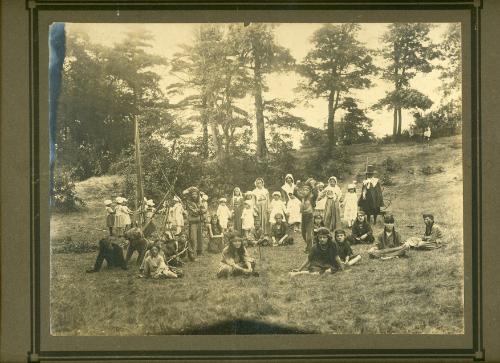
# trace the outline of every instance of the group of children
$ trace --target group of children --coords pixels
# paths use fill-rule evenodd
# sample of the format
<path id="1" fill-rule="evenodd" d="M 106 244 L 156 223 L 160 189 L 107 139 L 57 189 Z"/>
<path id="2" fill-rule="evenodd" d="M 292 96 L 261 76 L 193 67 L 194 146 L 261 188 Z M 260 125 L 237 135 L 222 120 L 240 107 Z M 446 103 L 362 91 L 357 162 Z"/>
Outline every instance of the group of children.
<path id="1" fill-rule="evenodd" d="M 342 194 L 335 177 L 330 177 L 326 185 L 310 178 L 304 183 L 294 183 L 293 176 L 288 174 L 281 189 L 270 194 L 264 187 L 263 178 L 255 180 L 255 190 L 244 193 L 238 187 L 234 188 L 230 202 L 225 198 L 218 199 L 216 208 L 210 214 L 208 204 L 208 196 L 193 186 L 184 191 L 185 200 L 175 195 L 172 203 L 164 203 L 158 213 L 163 219 L 163 234 L 155 233 L 147 240 L 143 229 L 134 225 L 132 217 L 138 215 L 126 207 L 126 198 L 116 197 L 114 206 L 110 199 L 105 201 L 107 226 L 111 237 L 118 238 L 122 236 L 129 241 L 126 259 L 120 258 L 116 241 L 101 241 L 99 253 L 95 267 L 87 272 L 97 272 L 105 258 L 109 265 L 125 267 L 135 250 L 139 255 L 137 260 L 142 277 L 165 278 L 181 277 L 183 273 L 180 268 L 186 259 L 193 261 L 206 250 L 213 253 L 221 253 L 222 257 L 217 276 L 222 277 L 241 274 L 256 275 L 255 262 L 247 252 L 247 247 L 258 246 L 277 246 L 293 244 L 295 232 L 301 231 L 306 245 L 307 260 L 291 275 L 307 273 L 321 273 L 328 270 L 333 272 L 361 261 L 361 256 L 353 253 L 351 245 L 361 243 L 372 244 L 375 240 L 371 226 L 365 212 L 358 209 L 359 201 L 354 183 L 348 185 L 346 196 Z M 394 229 L 394 217 L 386 215 L 384 221 L 384 232 L 378 237 L 376 246 L 369 250 L 369 257 L 385 259 L 403 256 L 409 248 L 433 249 L 427 237 L 419 241 L 412 240 L 402 243 L 399 235 Z M 144 211 L 147 224 L 152 224 L 156 212 L 154 201 L 145 199 L 139 211 Z M 432 228 L 433 217 L 428 236 L 443 236 L 439 227 Z M 349 234 L 341 229 L 341 219 L 350 230 Z M 343 206 L 343 215 L 339 212 Z"/>

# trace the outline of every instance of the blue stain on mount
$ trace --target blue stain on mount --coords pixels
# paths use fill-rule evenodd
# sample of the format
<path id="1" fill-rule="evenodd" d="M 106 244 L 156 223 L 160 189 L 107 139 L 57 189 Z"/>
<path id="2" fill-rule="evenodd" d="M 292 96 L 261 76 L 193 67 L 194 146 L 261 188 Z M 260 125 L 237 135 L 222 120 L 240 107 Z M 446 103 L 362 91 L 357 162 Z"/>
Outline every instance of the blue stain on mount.
<path id="1" fill-rule="evenodd" d="M 50 191 L 52 196 L 53 186 L 53 176 L 55 161 L 55 151 L 57 140 L 57 117 L 58 101 L 61 89 L 62 71 L 66 51 L 65 36 L 65 23 L 56 22 L 49 26 L 49 129 L 50 155 L 49 159 L 50 165 Z"/>

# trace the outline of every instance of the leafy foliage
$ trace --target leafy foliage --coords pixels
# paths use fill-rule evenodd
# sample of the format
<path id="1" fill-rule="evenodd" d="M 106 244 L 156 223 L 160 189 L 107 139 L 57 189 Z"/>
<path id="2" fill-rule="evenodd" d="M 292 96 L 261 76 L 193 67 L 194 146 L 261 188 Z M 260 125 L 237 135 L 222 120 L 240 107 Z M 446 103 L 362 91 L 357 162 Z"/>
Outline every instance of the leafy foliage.
<path id="1" fill-rule="evenodd" d="M 53 188 L 51 197 L 52 205 L 56 211 L 63 212 L 77 212 L 80 208 L 85 206 L 85 202 L 77 196 L 76 189 L 72 173 L 66 170 L 63 170 L 55 173 L 54 180 Z"/>
<path id="2" fill-rule="evenodd" d="M 339 133 L 341 136 L 342 143 L 348 145 L 353 144 L 370 142 L 374 137 L 373 133 L 370 130 L 373 121 L 366 116 L 363 110 L 359 109 L 356 100 L 347 96 L 341 106 L 346 112 L 339 124 L 340 128 Z"/>
<path id="3" fill-rule="evenodd" d="M 432 132 L 432 137 L 448 136 L 457 134 L 461 132 L 462 118 L 460 113 L 454 108 L 452 102 L 447 104 L 443 105 L 436 110 L 431 111 L 425 114 L 415 113 L 414 116 L 414 123 L 413 128 L 417 133 L 421 133 L 428 127 L 430 127 Z"/>

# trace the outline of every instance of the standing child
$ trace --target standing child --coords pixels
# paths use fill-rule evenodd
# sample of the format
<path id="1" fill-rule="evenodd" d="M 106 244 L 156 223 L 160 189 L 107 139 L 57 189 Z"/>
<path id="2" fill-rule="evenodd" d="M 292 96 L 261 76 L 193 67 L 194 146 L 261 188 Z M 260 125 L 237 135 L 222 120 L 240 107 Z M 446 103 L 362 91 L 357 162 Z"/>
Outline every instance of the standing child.
<path id="1" fill-rule="evenodd" d="M 300 229 L 299 228 L 301 220 L 301 215 L 300 208 L 301 204 L 299 199 L 292 193 L 288 194 L 289 199 L 287 205 L 287 210 L 288 222 L 291 228 L 296 232 Z"/>
<path id="2" fill-rule="evenodd" d="M 125 210 L 124 210 L 122 205 L 123 201 L 123 197 L 116 197 L 115 202 L 116 202 L 115 211 L 114 227 L 116 236 L 121 236 L 123 235 L 126 224 L 126 215 Z"/>
<path id="3" fill-rule="evenodd" d="M 128 201 L 126 198 L 122 198 L 122 209 L 124 217 L 125 222 L 125 231 L 126 231 L 132 227 L 132 221 L 131 217 L 134 213 L 133 211 L 129 209 L 127 205 Z"/>
<path id="4" fill-rule="evenodd" d="M 361 255 L 354 255 L 350 245 L 346 237 L 346 232 L 343 230 L 336 230 L 334 233 L 335 237 L 335 241 L 337 245 L 339 257 L 342 263 L 346 265 L 352 266 L 353 265 L 361 260 Z"/>
<path id="5" fill-rule="evenodd" d="M 352 183 L 347 185 L 348 193 L 346 194 L 344 202 L 345 204 L 343 217 L 349 228 L 351 228 L 353 224 L 357 217 L 357 211 L 358 207 L 357 205 L 358 201 L 357 197 L 355 184 Z"/>
<path id="6" fill-rule="evenodd" d="M 113 234 L 113 230 L 115 217 L 115 211 L 112 207 L 112 201 L 110 200 L 106 200 L 105 199 L 104 204 L 106 207 L 106 224 L 109 231 L 110 236 L 114 235 Z"/>
<path id="7" fill-rule="evenodd" d="M 223 233 L 227 231 L 229 219 L 231 218 L 232 214 L 228 207 L 227 206 L 227 199 L 225 198 L 220 198 L 216 214 L 217 214 L 218 219 Z"/>
<path id="8" fill-rule="evenodd" d="M 251 236 L 251 232 L 254 228 L 255 220 L 256 213 L 252 207 L 252 203 L 248 200 L 247 199 L 244 203 L 244 208 L 242 212 L 241 219 L 241 223 L 244 236 L 245 240 L 248 241 L 252 240 Z"/>
<path id="9" fill-rule="evenodd" d="M 232 196 L 231 205 L 233 212 L 233 228 L 240 237 L 242 234 L 242 214 L 244 207 L 244 198 L 240 188 L 235 186 Z"/>
<path id="10" fill-rule="evenodd" d="M 169 222 L 171 223 L 174 234 L 178 234 L 183 230 L 184 224 L 184 216 L 186 213 L 181 202 L 180 198 L 176 195 L 173 200 L 174 200 L 174 204 L 172 208 L 170 209 L 169 214 Z"/>
<path id="11" fill-rule="evenodd" d="M 273 198 L 270 204 L 269 209 L 270 210 L 269 217 L 269 222 L 272 228 L 272 226 L 275 222 L 275 217 L 278 213 L 282 215 L 282 217 L 287 214 L 285 213 L 287 212 L 285 203 L 282 201 L 280 192 L 274 192 L 273 194 Z"/>
<path id="12" fill-rule="evenodd" d="M 278 212 L 275 216 L 275 222 L 272 227 L 272 246 L 286 245 L 293 244 L 293 237 L 289 236 L 288 231 L 288 227 L 287 223 L 283 221 L 283 215 Z"/>
<path id="13" fill-rule="evenodd" d="M 208 251 L 211 253 L 221 253 L 224 247 L 223 237 L 223 233 L 218 216 L 215 214 L 211 216 L 210 224 L 208 226 L 209 238 Z"/>
<path id="14" fill-rule="evenodd" d="M 327 197 L 326 199 L 326 194 L 324 193 L 323 192 L 325 188 L 325 184 L 321 182 L 316 183 L 316 188 L 318 196 L 317 198 L 315 207 L 314 212 L 315 215 L 321 215 L 323 219 L 323 217 L 326 203 Z"/>

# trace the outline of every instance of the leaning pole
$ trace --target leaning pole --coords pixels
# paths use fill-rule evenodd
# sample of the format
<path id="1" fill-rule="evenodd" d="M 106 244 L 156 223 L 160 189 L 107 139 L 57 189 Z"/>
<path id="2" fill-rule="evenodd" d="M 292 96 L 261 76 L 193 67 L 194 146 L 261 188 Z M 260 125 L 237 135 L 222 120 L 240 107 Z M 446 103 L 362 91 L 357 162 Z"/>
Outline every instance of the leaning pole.
<path id="1" fill-rule="evenodd" d="M 137 222 L 139 227 L 143 228 L 144 204 L 144 195 L 142 179 L 142 166 L 140 146 L 140 140 L 139 125 L 137 116 L 135 114 L 134 119 L 134 125 L 135 157 L 137 185 L 136 190 L 136 210 L 140 209 Z"/>

